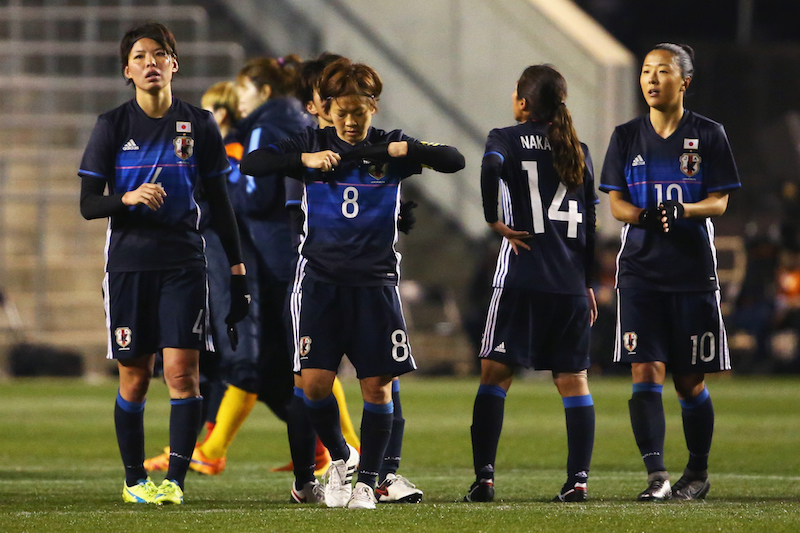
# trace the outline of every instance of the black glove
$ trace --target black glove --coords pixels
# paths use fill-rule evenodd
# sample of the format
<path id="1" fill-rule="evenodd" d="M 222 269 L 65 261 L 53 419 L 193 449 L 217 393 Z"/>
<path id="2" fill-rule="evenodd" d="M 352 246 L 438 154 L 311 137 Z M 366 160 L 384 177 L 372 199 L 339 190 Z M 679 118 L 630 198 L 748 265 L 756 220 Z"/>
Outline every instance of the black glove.
<path id="1" fill-rule="evenodd" d="M 228 327 L 227 331 L 231 344 L 233 350 L 236 351 L 238 344 L 238 332 L 235 325 L 248 315 L 251 298 L 249 292 L 245 275 L 232 275 L 230 282 L 230 310 L 225 320 Z"/>
<path id="2" fill-rule="evenodd" d="M 662 213 L 659 208 L 647 208 L 640 212 L 639 217 L 639 226 L 647 230 L 652 231 L 663 232 Z"/>
<path id="3" fill-rule="evenodd" d="M 397 224 L 398 230 L 406 234 L 408 234 L 414 226 L 416 219 L 412 211 L 417 205 L 413 200 L 411 201 L 401 202 L 399 215 L 399 219 Z"/>
<path id="4" fill-rule="evenodd" d="M 659 206 L 661 218 L 666 218 L 666 227 L 664 230 L 665 233 L 669 232 L 675 220 L 683 218 L 685 209 L 683 205 L 676 200 L 667 200 Z"/>

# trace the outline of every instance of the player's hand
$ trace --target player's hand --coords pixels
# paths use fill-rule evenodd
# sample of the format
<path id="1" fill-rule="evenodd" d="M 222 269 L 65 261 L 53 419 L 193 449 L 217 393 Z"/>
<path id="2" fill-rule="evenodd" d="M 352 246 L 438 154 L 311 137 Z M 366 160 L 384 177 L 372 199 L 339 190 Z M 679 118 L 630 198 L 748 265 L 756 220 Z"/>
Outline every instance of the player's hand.
<path id="1" fill-rule="evenodd" d="M 661 212 L 659 208 L 648 208 L 642 210 L 639 214 L 638 221 L 638 225 L 647 230 L 659 232 L 663 232 L 664 230 L 661 218 Z"/>
<path id="2" fill-rule="evenodd" d="M 668 200 L 661 203 L 659 207 L 664 233 L 668 233 L 676 220 L 683 218 L 685 209 L 683 205 L 676 200 Z"/>
<path id="3" fill-rule="evenodd" d="M 132 206 L 140 204 L 147 206 L 151 210 L 156 211 L 164 204 L 164 200 L 167 195 L 165 190 L 160 184 L 154 183 L 143 183 L 135 190 L 126 192 L 122 197 L 122 201 L 125 205 Z"/>
<path id="4" fill-rule="evenodd" d="M 337 166 L 341 160 L 340 154 L 330 150 L 326 150 L 318 152 L 301 154 L 301 161 L 306 168 L 315 169 L 325 172 L 330 172 Z"/>
<path id="5" fill-rule="evenodd" d="M 593 326 L 599 315 L 598 308 L 596 300 L 593 289 L 591 287 L 587 287 L 586 292 L 589 305 L 590 315 L 590 326 Z"/>
<path id="6" fill-rule="evenodd" d="M 225 321 L 228 327 L 228 334 L 233 350 L 236 350 L 238 343 L 238 332 L 235 325 L 247 316 L 249 312 L 251 297 L 247 286 L 246 275 L 231 275 L 230 286 L 230 309 Z"/>
<path id="7" fill-rule="evenodd" d="M 401 202 L 399 215 L 399 219 L 397 224 L 398 230 L 406 234 L 413 228 L 416 221 L 416 219 L 412 211 L 418 205 L 413 200 L 405 202 Z"/>
<path id="8" fill-rule="evenodd" d="M 515 255 L 519 255 L 518 247 L 528 250 L 532 249 L 523 241 L 533 237 L 526 231 L 519 231 L 509 228 L 506 224 L 501 221 L 497 221 L 489 225 L 493 230 L 508 240 L 511 245 Z"/>
<path id="9" fill-rule="evenodd" d="M 406 157 L 408 153 L 408 141 L 398 141 L 389 143 L 387 149 L 389 156 L 393 158 L 397 158 Z"/>

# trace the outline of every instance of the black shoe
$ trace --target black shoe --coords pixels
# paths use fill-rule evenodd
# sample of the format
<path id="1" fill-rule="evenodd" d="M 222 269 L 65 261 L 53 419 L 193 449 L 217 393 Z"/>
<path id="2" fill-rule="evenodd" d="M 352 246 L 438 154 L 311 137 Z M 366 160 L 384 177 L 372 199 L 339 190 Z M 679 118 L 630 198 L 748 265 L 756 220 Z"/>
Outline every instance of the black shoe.
<path id="1" fill-rule="evenodd" d="M 672 494 L 671 485 L 670 485 L 668 473 L 664 471 L 660 471 L 658 472 L 654 472 L 648 475 L 648 488 L 639 494 L 637 498 L 638 501 L 645 501 L 659 502 L 671 499 Z"/>
<path id="2" fill-rule="evenodd" d="M 704 499 L 708 493 L 710 488 L 707 472 L 693 472 L 686 469 L 681 478 L 677 481 L 672 490 L 672 499 L 679 500 L 693 500 Z"/>
<path id="3" fill-rule="evenodd" d="M 563 486 L 560 493 L 557 496 L 553 498 L 552 502 L 584 502 L 588 500 L 587 487 L 587 483 L 579 483 L 577 482 L 571 485 L 568 483 Z"/>
<path id="4" fill-rule="evenodd" d="M 493 484 L 493 480 L 489 480 L 483 479 L 472 484 L 472 485 L 468 493 L 463 500 L 465 502 L 493 502 L 495 492 Z"/>

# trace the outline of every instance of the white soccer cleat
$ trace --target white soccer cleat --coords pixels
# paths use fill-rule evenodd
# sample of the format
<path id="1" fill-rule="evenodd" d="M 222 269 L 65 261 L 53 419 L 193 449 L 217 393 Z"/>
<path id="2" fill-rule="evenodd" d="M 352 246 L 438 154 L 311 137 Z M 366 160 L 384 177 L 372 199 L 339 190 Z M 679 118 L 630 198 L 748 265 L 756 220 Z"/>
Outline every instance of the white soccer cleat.
<path id="1" fill-rule="evenodd" d="M 292 483 L 291 496 L 290 502 L 303 504 L 306 503 L 320 503 L 324 502 L 324 487 L 316 480 L 305 483 L 302 489 L 298 490 L 294 482 Z"/>
<path id="2" fill-rule="evenodd" d="M 376 501 L 373 489 L 368 485 L 361 482 L 357 482 L 347 505 L 348 509 L 376 509 Z"/>
<path id="3" fill-rule="evenodd" d="M 384 481 L 376 488 L 375 493 L 378 498 L 378 503 L 418 503 L 422 500 L 423 492 L 403 476 L 397 475 L 391 473 L 386 476 Z"/>
<path id="4" fill-rule="evenodd" d="M 332 461 L 323 477 L 324 497 L 325 504 L 329 507 L 345 507 L 350 500 L 352 493 L 352 477 L 358 465 L 360 458 L 358 451 L 352 446 L 348 444 L 350 455 L 346 461 L 341 459 Z"/>
<path id="5" fill-rule="evenodd" d="M 668 472 L 663 471 L 658 472 L 654 472 L 648 475 L 648 487 L 638 495 L 637 500 L 639 501 L 660 502 L 671 499 L 672 493 Z"/>

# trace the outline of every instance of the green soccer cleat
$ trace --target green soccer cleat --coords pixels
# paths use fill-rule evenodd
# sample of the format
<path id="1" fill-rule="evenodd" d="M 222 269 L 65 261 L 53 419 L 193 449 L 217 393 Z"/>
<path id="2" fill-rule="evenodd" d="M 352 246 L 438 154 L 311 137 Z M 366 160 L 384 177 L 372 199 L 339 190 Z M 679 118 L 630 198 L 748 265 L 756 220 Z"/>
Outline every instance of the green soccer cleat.
<path id="1" fill-rule="evenodd" d="M 153 503 L 157 493 L 158 489 L 149 477 L 145 479 L 140 479 L 137 483 L 132 486 L 128 486 L 126 482 L 124 482 L 122 496 L 125 503 Z"/>
<path id="2" fill-rule="evenodd" d="M 165 479 L 159 487 L 153 501 L 156 505 L 179 505 L 183 504 L 183 491 L 175 481 Z"/>

